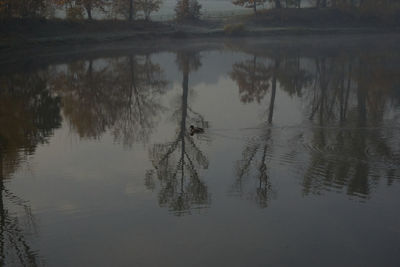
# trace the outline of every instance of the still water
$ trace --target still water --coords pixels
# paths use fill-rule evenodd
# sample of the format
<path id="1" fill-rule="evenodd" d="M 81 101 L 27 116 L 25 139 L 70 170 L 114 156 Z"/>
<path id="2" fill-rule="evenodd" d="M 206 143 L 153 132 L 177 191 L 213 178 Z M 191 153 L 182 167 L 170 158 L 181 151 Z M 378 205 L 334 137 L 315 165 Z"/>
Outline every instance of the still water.
<path id="1" fill-rule="evenodd" d="M 154 51 L 129 48 L 121 51 L 88 53 L 49 60 L 25 59 L 1 65 L 0 84 L 0 241 L 1 265 L 96 266 L 400 266 L 400 56 L 398 37 L 394 36 L 359 37 L 264 40 L 213 41 L 216 45 L 199 45 L 195 42 Z M 189 125 L 205 128 L 204 134 L 189 135 Z"/>

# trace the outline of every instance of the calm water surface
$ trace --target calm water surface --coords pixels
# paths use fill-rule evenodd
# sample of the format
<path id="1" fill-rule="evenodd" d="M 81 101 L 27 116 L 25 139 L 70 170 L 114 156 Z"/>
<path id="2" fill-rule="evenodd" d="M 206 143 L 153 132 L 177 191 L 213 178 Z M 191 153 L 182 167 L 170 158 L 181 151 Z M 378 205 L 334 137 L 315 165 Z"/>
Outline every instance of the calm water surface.
<path id="1" fill-rule="evenodd" d="M 400 266 L 400 55 L 398 37 L 378 36 L 371 38 L 316 41 L 283 40 L 233 41 L 215 48 L 188 45 L 184 47 L 145 53 L 132 49 L 102 55 L 84 54 L 74 59 L 66 57 L 35 66 L 35 61 L 3 64 L 0 79 L 0 239 L 1 265 L 98 266 Z M 202 126 L 206 133 L 191 136 L 188 130 L 190 125 Z"/>

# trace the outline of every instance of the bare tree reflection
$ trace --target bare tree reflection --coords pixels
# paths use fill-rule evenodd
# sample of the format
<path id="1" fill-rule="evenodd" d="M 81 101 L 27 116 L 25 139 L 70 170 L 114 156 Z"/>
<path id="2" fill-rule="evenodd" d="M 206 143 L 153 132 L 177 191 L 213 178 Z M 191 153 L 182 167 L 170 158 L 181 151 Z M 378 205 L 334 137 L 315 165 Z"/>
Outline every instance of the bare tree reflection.
<path id="1" fill-rule="evenodd" d="M 188 103 L 189 95 L 189 73 L 198 69 L 201 66 L 199 54 L 190 51 L 178 52 L 176 61 L 183 74 L 182 89 L 182 94 L 178 102 L 179 107 L 172 115 L 178 122 L 177 136 L 173 142 L 162 144 L 155 144 L 150 151 L 150 157 L 154 165 L 155 171 L 148 172 L 146 179 L 146 184 L 150 190 L 155 187 L 153 181 L 156 175 L 160 183 L 159 198 L 159 206 L 166 206 L 175 214 L 179 216 L 188 213 L 194 208 L 202 208 L 209 205 L 210 198 L 206 184 L 200 178 L 198 171 L 200 169 L 207 169 L 209 164 L 207 158 L 200 149 L 194 137 L 189 135 L 188 128 L 191 123 L 205 127 L 207 124 L 202 115 L 192 110 Z"/>
<path id="2" fill-rule="evenodd" d="M 115 90 L 124 92 L 121 105 L 122 110 L 113 129 L 114 136 L 118 140 L 122 139 L 123 143 L 130 146 L 135 142 L 146 142 L 150 136 L 156 124 L 155 120 L 164 109 L 158 97 L 164 94 L 167 85 L 167 81 L 163 79 L 163 71 L 159 65 L 152 63 L 149 54 L 142 58 L 131 56 L 121 62 L 116 63 L 115 71 L 119 74 L 115 82 L 116 86 Z"/>
<path id="3" fill-rule="evenodd" d="M 30 155 L 34 153 L 37 145 L 47 142 L 48 137 L 52 134 L 54 129 L 61 125 L 60 106 L 60 99 L 51 95 L 47 89 L 48 75 L 46 70 L 33 74 L 16 74 L 9 77 L 0 77 L 1 90 L 0 95 L 0 258 L 0 265 L 27 266 L 36 266 L 42 263 L 37 251 L 33 250 L 26 236 L 36 232 L 35 221 L 28 202 L 21 199 L 7 188 L 6 182 L 26 159 Z"/>

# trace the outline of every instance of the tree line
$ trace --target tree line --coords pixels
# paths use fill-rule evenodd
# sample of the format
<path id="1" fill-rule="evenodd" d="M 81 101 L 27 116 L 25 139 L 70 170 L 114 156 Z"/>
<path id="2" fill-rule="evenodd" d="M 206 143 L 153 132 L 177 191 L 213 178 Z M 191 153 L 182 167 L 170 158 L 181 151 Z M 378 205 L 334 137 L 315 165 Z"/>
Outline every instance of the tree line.
<path id="1" fill-rule="evenodd" d="M 330 8 L 349 9 L 356 10 L 367 13 L 377 13 L 385 11 L 387 12 L 395 10 L 400 8 L 400 0 L 233 0 L 233 4 L 247 8 L 252 8 L 256 14 L 258 6 L 263 6 L 266 4 L 270 4 L 273 8 L 277 9 L 290 8 L 320 8 L 318 9 Z"/>
<path id="2" fill-rule="evenodd" d="M 131 21 L 139 16 L 143 17 L 145 20 L 149 20 L 151 13 L 156 12 L 160 9 L 163 0 L 0 0 L 0 18 L 4 19 L 13 18 L 46 18 L 54 16 L 55 10 L 64 10 L 67 19 L 76 20 L 87 19 L 92 21 L 94 12 L 99 12 L 112 18 L 122 18 Z M 199 19 L 201 6 L 197 0 L 178 0 L 175 9 L 176 17 L 178 20 Z"/>
<path id="3" fill-rule="evenodd" d="M 66 18 L 76 20 L 87 18 L 89 20 L 93 19 L 93 11 L 100 12 L 114 18 L 123 18 L 132 21 L 135 17 L 140 16 L 149 21 L 151 13 L 156 12 L 160 9 L 163 0 L 0 0 L 0 18 L 6 19 L 15 17 L 20 18 L 52 17 L 56 9 L 64 9 L 66 13 Z M 257 14 L 257 8 L 268 4 L 274 9 L 297 8 L 316 8 L 320 9 L 333 8 L 348 10 L 354 10 L 369 14 L 388 14 L 400 9 L 400 0 L 232 0 L 232 4 L 248 8 L 252 8 Z M 201 6 L 197 0 L 178 0 L 174 9 L 177 20 L 188 20 L 199 19 L 201 14 Z"/>

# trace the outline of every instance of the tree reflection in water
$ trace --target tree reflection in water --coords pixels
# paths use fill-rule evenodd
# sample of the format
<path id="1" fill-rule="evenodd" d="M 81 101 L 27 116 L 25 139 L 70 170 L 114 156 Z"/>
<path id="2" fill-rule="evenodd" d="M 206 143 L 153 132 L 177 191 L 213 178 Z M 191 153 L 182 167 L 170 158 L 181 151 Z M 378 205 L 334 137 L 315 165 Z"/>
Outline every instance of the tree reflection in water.
<path id="1" fill-rule="evenodd" d="M 253 60 L 234 64 L 232 72 L 230 74 L 231 78 L 238 84 L 241 101 L 245 103 L 250 103 L 254 101 L 260 103 L 268 91 L 270 91 L 270 100 L 268 110 L 268 125 L 260 131 L 262 131 L 259 137 L 250 141 L 242 153 L 242 159 L 238 161 L 236 166 L 237 178 L 234 185 L 233 190 L 242 196 L 245 195 L 254 200 L 261 207 L 267 207 L 269 201 L 275 194 L 270 181 L 267 164 L 267 155 L 272 151 L 272 133 L 271 126 L 273 121 L 273 117 L 278 76 L 281 62 L 279 58 L 272 59 L 266 63 L 264 62 L 257 62 L 257 56 L 253 55 Z M 245 178 L 251 175 L 257 177 L 257 186 L 254 193 L 250 188 L 250 192 L 245 192 L 243 183 Z"/>
<path id="2" fill-rule="evenodd" d="M 16 195 L 7 188 L 6 180 L 11 179 L 13 174 L 21 166 L 28 156 L 34 153 L 37 145 L 45 143 L 52 134 L 54 129 L 60 127 L 61 123 L 60 108 L 60 99 L 51 95 L 47 89 L 48 71 L 41 71 L 34 74 L 17 74 L 6 77 L 0 77 L 1 90 L 0 95 L 0 258 L 0 265 L 23 266 L 34 266 L 43 264 L 37 251 L 33 249 L 27 237 L 36 232 L 36 227 L 29 203 Z"/>
<path id="3" fill-rule="evenodd" d="M 262 207 L 267 205 L 268 194 L 264 194 L 264 202 L 257 192 L 266 192 L 268 176 L 266 158 L 279 158 L 279 155 L 272 155 L 272 143 L 296 144 L 286 149 L 292 158 L 302 155 L 301 166 L 296 166 L 295 162 L 280 162 L 298 169 L 305 169 L 302 185 L 304 194 L 314 193 L 318 194 L 325 190 L 345 190 L 347 194 L 365 198 L 371 194 L 371 184 L 377 183 L 381 178 L 386 178 L 390 185 L 394 178 L 400 175 L 398 168 L 400 161 L 399 141 L 394 128 L 385 124 L 394 108 L 394 96 L 398 96 L 398 87 L 400 74 L 394 63 L 393 55 L 365 56 L 369 53 L 359 54 L 341 54 L 328 57 L 312 53 L 301 56 L 299 51 L 295 53 L 282 53 L 274 51 L 262 51 L 253 55 L 253 60 L 234 64 L 231 77 L 238 85 L 240 98 L 243 103 L 261 102 L 270 89 L 270 101 L 267 120 L 270 125 L 261 129 L 262 132 L 258 138 L 254 138 L 243 151 L 243 159 L 237 163 L 238 179 L 235 187 L 242 194 L 242 180 L 245 175 L 251 173 L 260 181 L 255 198 Z M 276 86 L 292 97 L 299 97 L 304 103 L 305 112 L 311 124 L 284 130 L 292 139 L 279 140 L 282 136 L 270 134 L 277 129 L 272 126 Z M 257 62 L 257 58 L 265 58 L 267 65 Z M 304 157 L 305 151 L 310 157 Z"/>
<path id="4" fill-rule="evenodd" d="M 126 57 L 113 59 L 95 64 L 92 60 L 76 62 L 68 65 L 68 70 L 57 72 L 52 84 L 52 89 L 62 97 L 64 115 L 73 129 L 83 138 L 98 138 L 108 131 L 112 133 L 116 141 L 120 141 L 125 145 L 130 146 L 136 142 L 147 142 L 155 126 L 158 116 L 164 109 L 160 103 L 159 97 L 165 93 L 168 82 L 163 77 L 163 71 L 159 65 L 152 62 L 150 56 L 130 55 Z"/>
<path id="5" fill-rule="evenodd" d="M 176 61 L 180 70 L 183 74 L 182 89 L 182 93 L 178 102 L 178 108 L 172 115 L 178 122 L 177 136 L 173 142 L 161 144 L 155 144 L 150 151 L 150 157 L 154 166 L 154 170 L 148 172 L 146 178 L 146 184 L 149 189 L 154 189 L 154 178 L 157 177 L 160 183 L 160 188 L 158 196 L 160 206 L 166 206 L 176 215 L 180 216 L 191 212 L 193 208 L 203 208 L 209 205 L 210 198 L 206 184 L 200 178 L 198 171 L 200 168 L 207 169 L 209 164 L 207 158 L 198 146 L 194 136 L 191 136 L 188 130 L 189 124 L 200 125 L 204 128 L 207 124 L 202 115 L 192 110 L 188 102 L 190 92 L 189 87 L 189 73 L 198 69 L 201 65 L 199 54 L 191 51 L 178 52 Z"/>
<path id="6" fill-rule="evenodd" d="M 359 56 L 354 58 L 335 58 L 331 59 L 321 58 L 315 58 L 314 86 L 308 91 L 309 111 L 309 119 L 314 122 L 311 133 L 311 154 L 310 162 L 304 177 L 303 186 L 305 195 L 311 192 L 318 193 L 333 187 L 339 189 L 346 188 L 348 195 L 356 195 L 360 197 L 368 197 L 371 192 L 371 185 L 376 183 L 382 178 L 387 178 L 389 183 L 398 171 L 399 160 L 398 141 L 390 128 L 385 125 L 385 113 L 389 113 L 394 107 L 390 102 L 400 73 L 394 73 L 388 57 L 369 58 L 365 56 Z"/>

